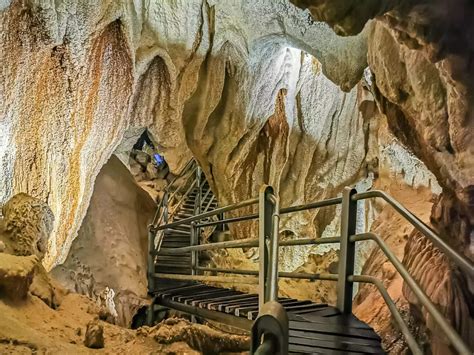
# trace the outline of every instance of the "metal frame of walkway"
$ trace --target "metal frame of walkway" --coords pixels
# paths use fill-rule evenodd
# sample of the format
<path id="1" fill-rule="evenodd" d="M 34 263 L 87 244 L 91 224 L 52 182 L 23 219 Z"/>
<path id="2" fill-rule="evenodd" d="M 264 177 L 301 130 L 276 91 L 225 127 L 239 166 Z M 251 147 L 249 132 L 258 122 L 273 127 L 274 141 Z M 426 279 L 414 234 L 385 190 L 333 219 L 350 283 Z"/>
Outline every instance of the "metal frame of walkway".
<path id="1" fill-rule="evenodd" d="M 202 199 L 203 176 L 196 162 L 190 161 L 178 177 L 187 176 L 178 188 L 174 186 L 176 179 L 170 184 L 157 210 L 154 221 L 149 228 L 149 249 L 148 272 L 149 292 L 154 298 L 154 304 L 160 304 L 206 318 L 241 324 L 243 328 L 252 326 L 252 353 L 285 354 L 292 352 L 299 352 L 330 353 L 352 353 L 345 346 L 351 345 L 355 353 L 364 353 L 363 348 L 357 347 L 357 340 L 353 343 L 344 342 L 353 326 L 362 328 L 367 326 L 352 316 L 353 283 L 369 283 L 374 285 L 381 294 L 413 354 L 424 354 L 381 281 L 370 275 L 354 275 L 355 249 L 357 242 L 372 240 L 384 253 L 416 296 L 423 307 L 459 354 L 472 354 L 472 352 L 449 322 L 436 307 L 381 237 L 373 233 L 357 233 L 356 228 L 358 201 L 376 198 L 382 199 L 426 237 L 458 268 L 469 277 L 474 277 L 474 267 L 472 263 L 456 251 L 428 226 L 397 201 L 383 191 L 375 190 L 359 193 L 353 188 L 348 187 L 344 189 L 342 196 L 291 207 L 280 208 L 278 196 L 271 186 L 263 185 L 258 197 L 220 208 L 203 208 Z M 290 278 L 333 281 L 337 283 L 337 303 L 335 307 L 324 305 L 332 315 L 332 321 L 337 323 L 339 332 L 329 332 L 327 340 L 308 329 L 313 326 L 319 329 L 321 322 L 326 322 L 330 317 L 318 315 L 318 310 L 301 314 L 295 313 L 288 305 L 294 304 L 304 306 L 301 300 L 284 300 L 278 297 L 278 278 Z M 279 220 L 282 215 L 341 204 L 341 228 L 339 237 L 325 238 L 304 238 L 279 242 Z M 278 254 L 280 246 L 331 244 L 340 243 L 338 274 L 314 274 L 278 271 Z M 222 269 L 201 267 L 199 263 L 199 251 L 246 247 L 259 247 L 259 270 Z M 259 284 L 259 293 L 246 303 L 214 309 L 208 304 L 215 304 L 218 297 L 243 297 L 250 296 L 226 289 L 206 289 L 206 285 L 192 284 L 201 281 L 225 282 L 225 277 L 201 275 L 205 272 L 240 275 L 240 279 Z M 200 244 L 199 234 L 204 227 L 223 226 L 249 220 L 259 220 L 259 238 Z M 156 262 L 160 255 L 181 255 L 190 252 L 189 273 L 161 273 Z M 166 232 L 183 226 L 189 226 L 189 245 L 173 248 L 161 248 L 163 241 L 166 237 Z M 172 218 L 192 191 L 196 191 L 194 215 L 178 219 Z M 235 217 L 223 217 L 230 212 L 258 204 L 258 212 Z M 204 287 L 202 295 L 207 302 L 195 295 L 190 298 L 180 294 L 188 287 Z M 365 348 L 368 353 L 377 353 L 381 350 L 380 339 L 371 329 L 365 328 L 366 332 L 372 332 L 370 340 L 378 342 L 378 346 Z M 303 344 L 295 344 L 295 334 L 300 334 Z M 306 333 L 300 329 L 291 328 L 296 324 L 308 328 Z M 246 315 L 246 319 L 239 322 L 240 314 Z M 174 206 L 171 215 L 167 206 Z M 148 321 L 153 322 L 153 310 Z M 239 281 L 230 276 L 229 281 Z M 159 288 L 162 283 L 166 289 Z M 182 195 L 177 197 L 181 189 Z"/>

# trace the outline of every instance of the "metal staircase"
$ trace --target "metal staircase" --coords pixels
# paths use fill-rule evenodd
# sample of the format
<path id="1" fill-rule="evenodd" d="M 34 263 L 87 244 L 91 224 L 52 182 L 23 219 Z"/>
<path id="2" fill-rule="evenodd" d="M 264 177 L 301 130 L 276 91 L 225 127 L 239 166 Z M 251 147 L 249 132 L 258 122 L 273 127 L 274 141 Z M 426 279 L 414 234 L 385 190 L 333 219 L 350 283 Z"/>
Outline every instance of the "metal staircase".
<path id="1" fill-rule="evenodd" d="M 251 353 L 262 354 L 315 353 L 328 354 L 383 353 L 380 337 L 368 326 L 352 315 L 353 283 L 372 283 L 383 297 L 392 315 L 413 354 L 424 354 L 420 348 L 382 282 L 370 275 L 354 275 L 355 250 L 356 242 L 373 240 L 397 270 L 454 349 L 461 355 L 473 353 L 379 235 L 356 231 L 357 201 L 376 198 L 382 199 L 426 237 L 458 267 L 467 277 L 474 278 L 474 267 L 472 263 L 453 249 L 431 229 L 396 200 L 384 192 L 376 190 L 359 193 L 354 188 L 346 187 L 342 196 L 297 206 L 280 208 L 278 196 L 271 186 L 263 185 L 258 197 L 223 207 L 217 207 L 214 196 L 195 161 L 190 161 L 179 176 L 171 182 L 157 210 L 154 220 L 149 229 L 149 248 L 148 271 L 149 294 L 154 298 L 148 313 L 148 322 L 153 324 L 156 304 L 184 312 L 251 330 L 252 340 Z M 341 204 L 341 225 L 340 236 L 328 238 L 303 238 L 284 241 L 279 241 L 279 220 L 281 215 Z M 314 274 L 278 271 L 278 255 L 280 246 L 340 244 L 338 274 Z M 337 303 L 333 306 L 306 301 L 278 297 L 278 278 L 291 278 L 313 280 L 323 280 L 337 283 Z M 259 270 L 221 269 L 200 266 L 198 254 L 202 251 L 246 247 L 259 247 Z M 203 228 L 222 226 L 249 220 L 259 220 L 259 238 L 206 243 L 200 238 Z M 207 286 L 201 282 L 225 282 L 227 281 L 258 284 L 259 293 L 252 295 L 225 288 Z M 258 212 L 224 219 L 225 212 L 236 211 L 248 206 L 258 206 Z M 240 277 L 207 276 L 208 272 L 235 275 Z"/>
<path id="2" fill-rule="evenodd" d="M 166 253 L 166 249 L 188 247 L 192 245 L 192 227 L 190 223 L 183 223 L 172 228 L 168 228 L 163 231 L 163 235 L 160 247 L 157 251 L 155 263 L 155 272 L 174 274 L 191 274 L 191 252 L 185 252 L 177 254 L 172 254 Z M 174 222 L 180 222 L 187 218 L 194 216 L 198 210 L 205 211 L 210 211 L 214 210 L 217 204 L 208 183 L 204 182 L 201 187 L 195 186 L 188 195 L 183 196 L 183 202 L 171 219 Z"/>

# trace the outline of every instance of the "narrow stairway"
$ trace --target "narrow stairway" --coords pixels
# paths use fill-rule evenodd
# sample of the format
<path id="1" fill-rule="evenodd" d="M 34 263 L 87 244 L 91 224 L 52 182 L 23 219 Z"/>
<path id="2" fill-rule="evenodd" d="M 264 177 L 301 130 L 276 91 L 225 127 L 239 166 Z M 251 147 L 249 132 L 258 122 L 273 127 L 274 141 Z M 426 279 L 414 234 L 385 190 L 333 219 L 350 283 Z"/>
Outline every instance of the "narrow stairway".
<path id="1" fill-rule="evenodd" d="M 165 198 L 161 201 L 149 230 L 148 288 L 153 300 L 147 314 L 147 324 L 153 325 L 163 309 L 172 309 L 216 322 L 252 331 L 252 352 L 272 354 L 274 349 L 281 349 L 283 354 L 384 354 L 380 336 L 368 325 L 358 319 L 352 314 L 353 283 L 374 284 L 383 297 L 393 317 L 413 354 L 424 354 L 383 284 L 383 280 L 369 275 L 354 274 L 355 256 L 355 246 L 357 242 L 373 240 L 414 291 L 423 295 L 423 291 L 390 249 L 384 243 L 383 237 L 371 232 L 357 233 L 356 228 L 359 201 L 378 198 L 385 201 L 444 253 L 454 263 L 469 275 L 474 275 L 474 265 L 444 243 L 442 239 L 395 199 L 381 189 L 359 192 L 351 186 L 344 188 L 342 196 L 312 202 L 301 205 L 279 208 L 279 198 L 272 186 L 262 185 L 259 196 L 218 208 L 213 195 L 196 162 L 190 161 L 182 173 L 176 177 L 166 190 Z M 328 273 L 278 272 L 278 248 L 282 246 L 313 245 L 315 240 L 307 238 L 279 241 L 279 227 L 280 215 L 336 205 L 342 205 L 340 238 L 319 238 L 318 244 L 340 243 L 339 259 L 340 263 L 337 272 Z M 278 296 L 278 278 L 290 278 L 336 282 L 337 298 L 335 306 L 317 302 Z M 211 250 L 238 248 L 259 247 L 259 270 L 249 270 L 234 268 L 199 267 L 199 254 Z M 218 226 L 224 229 L 228 223 L 257 220 L 259 227 L 258 238 L 211 242 L 202 237 L 199 229 Z M 473 353 L 429 299 L 421 297 L 420 301 L 426 308 L 455 349 L 465 355 Z M 258 294 L 247 293 L 231 288 L 208 286 L 206 282 L 250 283 L 258 285 Z M 224 218 L 228 213 L 249 206 L 258 206 L 258 213 L 254 213 Z M 221 276 L 199 274 L 213 272 L 221 274 L 247 275 L 247 280 L 231 279 L 223 280 Z M 170 186 L 177 181 L 181 186 L 167 198 Z M 182 189 L 187 189 L 177 203 L 172 203 Z M 174 209 L 168 217 L 168 204 Z M 158 232 L 163 238 L 157 240 Z"/>
<path id="2" fill-rule="evenodd" d="M 168 255 L 160 249 L 167 248 L 175 248 L 191 246 L 191 226 L 188 222 L 175 227 L 165 229 L 162 241 L 157 256 L 155 263 L 155 272 L 158 273 L 191 275 L 191 252 L 188 252 L 180 254 Z M 198 197 L 199 187 L 194 187 L 189 194 L 185 196 L 184 201 L 176 212 L 172 217 L 170 222 L 176 222 L 194 216 L 199 209 L 201 212 L 208 211 L 212 211 L 217 207 L 217 203 L 207 181 L 204 180 L 201 189 L 201 203 L 198 207 Z"/>
<path id="3" fill-rule="evenodd" d="M 160 241 L 154 264 L 155 280 L 153 294 L 155 304 L 191 314 L 197 314 L 203 317 L 249 330 L 259 313 L 259 295 L 249 294 L 222 287 L 212 287 L 199 282 L 182 280 L 160 278 L 158 274 L 179 275 L 191 275 L 191 252 L 187 252 L 167 254 L 167 250 L 192 246 L 191 223 L 184 223 L 164 229 L 162 240 Z M 345 354 L 358 353 L 383 354 L 380 338 L 373 329 L 352 315 L 343 315 L 337 308 L 307 300 L 279 297 L 278 301 L 286 311 L 290 320 L 289 329 L 289 354 L 309 353 L 328 354 Z M 207 181 L 202 177 L 200 190 L 198 182 L 185 193 L 177 210 L 172 212 L 168 224 L 182 221 L 201 213 L 215 210 L 218 206 Z"/>

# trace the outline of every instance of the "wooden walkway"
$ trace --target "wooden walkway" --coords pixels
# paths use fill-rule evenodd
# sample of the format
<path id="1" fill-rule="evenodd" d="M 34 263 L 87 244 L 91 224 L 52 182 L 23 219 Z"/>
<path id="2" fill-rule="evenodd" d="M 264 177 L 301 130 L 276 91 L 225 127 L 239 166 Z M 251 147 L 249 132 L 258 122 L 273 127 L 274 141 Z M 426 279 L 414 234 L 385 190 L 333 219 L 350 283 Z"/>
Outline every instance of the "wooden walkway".
<path id="1" fill-rule="evenodd" d="M 295 354 L 385 354 L 381 346 L 381 340 L 371 327 L 362 322 L 352 315 L 343 315 L 335 308 L 326 304 L 317 304 L 310 301 L 304 301 L 288 298 L 280 298 L 279 302 L 283 305 L 287 312 L 289 320 L 289 352 Z M 239 320 L 251 323 L 258 315 L 258 294 L 248 294 L 229 289 L 213 287 L 198 283 L 190 283 L 172 286 L 168 281 L 167 286 L 157 290 L 155 294 L 156 303 L 177 308 L 180 306 L 210 312 L 220 313 L 234 317 L 235 324 L 239 324 Z"/>

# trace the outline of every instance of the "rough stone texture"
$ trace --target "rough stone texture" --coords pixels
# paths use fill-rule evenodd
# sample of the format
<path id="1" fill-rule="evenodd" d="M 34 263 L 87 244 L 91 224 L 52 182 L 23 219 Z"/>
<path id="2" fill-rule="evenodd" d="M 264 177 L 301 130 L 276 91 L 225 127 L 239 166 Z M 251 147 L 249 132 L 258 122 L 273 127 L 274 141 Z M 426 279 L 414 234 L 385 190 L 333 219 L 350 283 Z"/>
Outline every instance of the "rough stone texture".
<path id="1" fill-rule="evenodd" d="M 316 19 L 327 19 L 341 34 L 354 34 L 360 30 L 367 19 L 380 15 L 370 28 L 368 38 L 368 64 L 374 75 L 374 90 L 380 110 L 386 115 L 392 132 L 420 158 L 434 174 L 443 190 L 432 212 L 431 222 L 446 240 L 469 258 L 473 259 L 474 211 L 473 207 L 474 165 L 474 117 L 473 113 L 474 71 L 471 64 L 474 51 L 474 46 L 472 42 L 474 6 L 471 2 L 461 0 L 449 2 L 393 1 L 376 2 L 364 1 L 356 6 L 350 1 L 295 1 L 298 5 L 309 8 Z M 449 266 L 430 244 L 426 244 L 426 248 L 420 249 L 424 243 L 414 234 L 407 246 L 405 261 L 410 262 L 411 271 L 442 310 L 453 310 L 450 318 L 461 333 L 466 336 L 471 331 L 467 323 L 472 323 L 472 306 L 465 315 L 470 321 L 459 314 L 472 299 L 473 281 L 460 279 L 455 271 L 449 271 Z M 433 333 L 432 342 L 440 354 L 448 350 L 440 344 L 443 338 L 428 317 L 425 322 Z M 435 261 L 437 265 L 437 273 L 429 265 Z M 415 309 L 420 306 L 410 297 Z M 445 285 L 441 290 L 432 285 Z"/>
<path id="2" fill-rule="evenodd" d="M 222 205 L 256 195 L 260 183 L 272 183 L 279 191 L 285 205 L 336 195 L 342 187 L 379 171 L 371 135 L 375 126 L 367 122 L 376 106 L 362 96 L 360 88 L 354 88 L 366 66 L 367 40 L 369 65 L 374 75 L 372 88 L 380 111 L 386 116 L 392 132 L 419 157 L 435 175 L 443 190 L 431 219 L 452 244 L 472 256 L 473 212 L 472 73 L 472 4 L 455 0 L 448 14 L 442 2 L 421 5 L 416 1 L 297 1 L 342 34 L 362 33 L 355 37 L 337 38 L 327 25 L 312 21 L 308 14 L 282 1 L 166 1 L 143 3 L 97 1 L 92 3 L 33 0 L 1 2 L 1 59 L 0 154 L 1 201 L 22 190 L 48 201 L 57 217 L 45 262 L 47 268 L 64 261 L 89 203 L 96 174 L 126 133 L 148 127 L 175 173 L 193 153 L 198 159 Z M 327 228 L 337 231 L 334 209 L 283 220 L 283 231 L 303 236 L 328 234 Z M 238 237 L 251 235 L 252 226 L 241 228 Z M 360 99 L 365 107 L 359 115 L 356 101 Z M 413 262 L 415 271 L 425 269 Z M 366 25 L 368 19 L 378 16 L 373 23 Z M 131 144 L 127 134 L 124 145 Z"/>
<path id="3" fill-rule="evenodd" d="M 142 332 L 149 336 L 153 337 L 158 343 L 167 344 L 182 341 L 186 342 L 192 348 L 204 354 L 217 354 L 229 352 L 240 352 L 247 351 L 250 346 L 250 340 L 249 336 L 231 335 L 208 327 L 200 324 L 194 324 L 186 320 L 177 318 L 172 318 L 164 321 L 155 327 L 150 329 L 144 329 Z"/>
<path id="4" fill-rule="evenodd" d="M 473 300 L 466 293 L 466 276 L 454 271 L 451 267 L 448 259 L 417 231 L 413 231 L 409 237 L 405 247 L 405 256 L 403 260 L 404 264 L 432 301 L 450 322 L 468 342 L 472 349 L 474 342 L 471 336 L 473 327 L 472 323 L 473 319 L 470 310 L 469 302 Z M 431 337 L 432 347 L 439 354 L 446 354 L 451 353 L 445 337 L 436 336 L 443 333 L 431 316 L 422 305 L 409 287 L 404 283 L 403 294 L 411 305 L 421 313 L 413 312 L 415 316 L 425 321 L 427 327 L 435 335 Z"/>
<path id="5" fill-rule="evenodd" d="M 474 209 L 472 208 L 474 179 L 473 140 L 472 89 L 463 83 L 464 79 L 454 77 L 453 66 L 459 59 L 451 56 L 435 63 L 431 61 L 432 49 L 418 46 L 417 49 L 410 49 L 404 44 L 400 44 L 400 34 L 379 22 L 373 28 L 369 49 L 369 63 L 375 75 L 381 109 L 387 116 L 391 130 L 420 157 L 434 174 L 442 187 L 443 192 L 433 209 L 431 220 L 435 227 L 450 243 L 472 259 L 472 241 L 474 221 Z M 432 299 L 452 321 L 455 326 L 465 339 L 472 341 L 468 335 L 472 332 L 472 309 L 468 310 L 467 306 L 472 298 L 472 280 L 466 280 L 450 269 L 449 264 L 431 244 L 413 234 L 407 245 L 406 262 L 410 264 L 410 271 Z M 427 326 L 432 333 L 431 343 L 437 353 L 446 353 L 448 349 L 440 332 L 409 292 L 405 292 L 410 302 L 421 311 Z M 471 76 L 469 72 L 465 72 L 466 77 Z M 383 46 L 375 45 L 383 42 Z"/>
<path id="6" fill-rule="evenodd" d="M 104 347 L 104 342 L 103 327 L 96 318 L 95 320 L 89 322 L 86 329 L 84 343 L 85 347 L 96 349 L 100 349 Z"/>
<path id="7" fill-rule="evenodd" d="M 33 279 L 36 265 L 39 259 L 35 256 L 18 256 L 2 253 L 0 256 L 0 296 L 5 296 L 12 300 L 23 300 L 27 297 L 29 289 Z"/>
<path id="8" fill-rule="evenodd" d="M 29 290 L 31 294 L 38 297 L 50 307 L 56 309 L 60 304 L 65 294 L 68 292 L 59 285 L 51 278 L 49 276 L 44 267 L 41 263 L 38 263 L 35 268 L 33 280 Z"/>
<path id="9" fill-rule="evenodd" d="M 384 95 L 380 99 L 383 112 L 387 115 L 389 124 L 393 132 L 419 156 L 436 176 L 444 190 L 439 215 L 435 214 L 441 227 L 447 227 L 447 231 L 458 238 L 450 240 L 454 244 L 462 247 L 470 243 L 472 210 L 471 206 L 472 198 L 470 190 L 474 184 L 474 171 L 472 142 L 474 127 L 467 111 L 465 94 L 457 93 L 456 84 L 451 84 L 443 68 L 448 63 L 444 61 L 434 64 L 427 60 L 426 56 L 422 51 L 410 49 L 397 43 L 394 33 L 378 22 L 373 28 L 371 45 L 369 47 L 369 61 L 372 69 L 375 73 L 377 89 Z M 380 55 L 381 50 L 376 43 L 383 43 L 384 56 Z M 451 199 L 457 200 L 449 205 Z M 456 212 L 448 215 L 451 210 Z M 469 254 L 469 247 L 465 250 Z"/>
<path id="10" fill-rule="evenodd" d="M 370 28 L 368 38 L 369 47 L 368 54 L 369 66 L 375 77 L 375 90 L 381 111 L 386 115 L 392 132 L 418 156 L 436 176 L 444 191 L 436 207 L 433 219 L 439 229 L 450 235 L 449 241 L 472 258 L 471 242 L 474 220 L 472 204 L 474 180 L 474 147 L 472 143 L 474 132 L 474 120 L 472 104 L 474 70 L 470 63 L 474 50 L 472 42 L 474 5 L 464 0 L 448 2 L 438 1 L 430 3 L 419 1 L 406 2 L 400 1 L 356 1 L 292 0 L 299 6 L 310 9 L 315 19 L 327 21 L 334 29 L 339 28 L 343 34 L 357 34 L 369 18 L 380 15 Z"/>
<path id="11" fill-rule="evenodd" d="M 86 211 L 95 177 L 117 143 L 125 127 L 128 103 L 132 88 L 132 64 L 119 23 L 113 21 L 98 27 L 95 33 L 83 33 L 91 21 L 77 13 L 73 17 L 70 28 L 64 33 L 65 28 L 53 24 L 49 5 L 14 1 L 0 16 L 1 47 L 0 60 L 3 64 L 0 79 L 0 91 L 2 95 L 0 111 L 0 126 L 1 134 L 0 153 L 2 164 L 1 176 L 2 184 L 0 200 L 4 201 L 17 192 L 24 192 L 46 201 L 57 216 L 45 263 L 48 269 L 59 257 L 63 259 Z M 77 6 L 61 4 L 56 19 L 67 21 L 66 11 L 74 11 Z M 99 13 L 93 5 L 89 10 L 94 24 L 98 19 Z"/>
<path id="12" fill-rule="evenodd" d="M 104 328 L 104 350 L 91 349 L 84 346 L 84 336 L 88 323 L 96 317 L 95 308 L 95 302 L 82 295 L 72 293 L 67 295 L 58 309 L 54 310 L 48 307 L 38 298 L 29 298 L 18 307 L 0 299 L 0 354 L 27 354 L 36 353 L 43 354 L 47 353 L 60 354 L 84 354 L 91 355 L 99 353 L 118 354 L 203 354 L 192 348 L 185 342 L 189 339 L 190 343 L 198 345 L 208 343 L 208 334 L 212 335 L 212 348 L 229 348 L 229 344 L 237 343 L 236 339 L 245 337 L 233 337 L 223 332 L 219 332 L 209 326 L 192 324 L 184 320 L 175 320 L 165 325 L 161 331 L 154 330 L 161 325 L 152 328 L 144 327 L 137 330 L 129 329 L 103 322 L 98 322 Z M 182 325 L 186 325 L 188 336 L 183 336 Z M 230 348 L 230 354 L 237 350 Z M 164 340 L 169 340 L 165 345 Z M 173 342 L 173 338 L 178 341 Z"/>
<path id="13" fill-rule="evenodd" d="M 5 251 L 12 254 L 19 255 L 35 255 L 42 259 L 47 249 L 48 240 L 52 230 L 53 226 L 54 217 L 51 210 L 47 204 L 36 198 L 30 196 L 24 193 L 19 193 L 11 198 L 2 208 L 3 217 L 0 221 L 0 239 L 5 245 Z"/>
<path id="14" fill-rule="evenodd" d="M 384 349 L 393 354 L 403 353 L 407 346 L 403 337 L 392 319 L 391 314 L 378 290 L 373 285 L 361 285 L 354 301 L 354 313 L 362 320 L 370 324 L 382 336 Z M 381 280 L 403 316 L 410 326 L 410 330 L 415 333 L 422 347 L 426 346 L 427 337 L 417 329 L 419 322 L 414 321 L 415 317 L 410 310 L 409 303 L 404 296 L 402 291 L 403 279 L 380 249 L 373 247 L 368 254 L 361 273 L 375 276 Z M 371 232 L 378 234 L 395 254 L 398 259 L 402 261 L 410 243 L 412 226 L 389 206 L 381 201 L 374 200 L 371 204 L 373 209 L 377 211 L 377 217 L 371 225 Z M 432 194 L 430 190 L 422 186 L 415 190 L 406 189 L 401 179 L 388 179 L 383 177 L 387 172 L 380 171 L 382 177 L 376 182 L 374 187 L 383 189 L 387 191 L 423 221 L 428 222 L 432 204 Z M 412 198 L 416 193 L 416 199 Z"/>
<path id="15" fill-rule="evenodd" d="M 3 259 L 2 286 L 3 292 L 19 298 L 25 298 L 28 292 L 44 301 L 49 307 L 56 308 L 59 304 L 64 292 L 61 287 L 57 287 L 48 275 L 44 267 L 40 262 L 46 251 L 47 243 L 52 230 L 54 218 L 48 205 L 43 202 L 24 193 L 20 193 L 12 197 L 2 208 L 3 218 L 0 218 L 0 240 L 4 247 L 3 251 L 0 255 L 0 259 Z M 11 270 L 7 270 L 9 260 L 11 264 Z"/>
<path id="16" fill-rule="evenodd" d="M 132 175 L 116 156 L 112 155 L 97 177 L 89 208 L 77 237 L 73 243 L 66 262 L 52 270 L 52 275 L 70 290 L 84 294 L 96 300 L 107 309 L 118 324 L 128 326 L 136 310 L 146 302 L 147 290 L 146 265 L 147 255 L 147 226 L 153 217 L 155 205 L 152 199 L 135 182 Z"/>
<path id="17" fill-rule="evenodd" d="M 312 76 L 311 68 L 324 74 L 348 92 L 357 82 L 366 64 L 366 33 L 350 38 L 338 38 L 326 24 L 313 22 L 307 14 L 284 1 L 164 1 L 141 4 L 124 1 L 84 3 L 80 1 L 58 2 L 15 0 L 5 6 L 0 14 L 1 45 L 0 60 L 3 64 L 0 79 L 2 97 L 0 111 L 0 159 L 2 163 L 0 201 L 4 201 L 15 192 L 23 191 L 47 201 L 57 217 L 45 262 L 46 269 L 64 261 L 89 203 L 94 179 L 128 128 L 148 127 L 175 172 L 191 156 L 187 146 L 192 147 L 209 176 L 229 177 L 212 166 L 229 160 L 229 168 L 248 165 L 245 158 L 272 141 L 265 138 L 283 134 L 271 147 L 283 162 L 287 159 L 284 152 L 288 143 L 285 132 L 297 139 L 292 127 L 303 131 L 316 128 L 321 122 L 302 124 L 325 111 L 317 102 L 338 89 L 322 75 Z M 347 121 L 337 126 L 358 124 L 356 118 L 349 118 L 353 94 L 339 94 L 332 101 L 331 114 L 347 116 Z M 325 133 L 317 136 L 321 148 L 330 140 L 331 119 L 325 122 Z M 353 175 L 360 159 L 358 155 L 348 167 L 337 173 L 347 178 Z M 314 92 L 312 101 L 297 93 L 306 91 L 302 81 L 308 81 Z M 229 137 L 225 148 L 212 143 L 217 135 Z M 223 203 L 231 199 L 222 190 L 222 181 L 215 183 Z M 321 64 L 310 65 L 311 57 L 301 55 L 300 48 L 314 55 Z M 303 120 L 297 107 L 300 101 L 310 109 Z M 273 124 L 265 125 L 277 106 L 280 113 L 272 118 Z M 254 184 L 238 198 L 245 197 L 255 189 Z M 282 122 L 281 112 L 287 112 L 288 124 Z M 265 161 L 261 153 L 259 167 Z M 310 156 L 312 150 L 301 148 Z M 183 123 L 190 128 L 184 133 Z M 347 95 L 348 107 L 343 103 Z M 276 166 L 274 171 L 284 171 Z M 203 147 L 196 147 L 197 140 Z"/>

